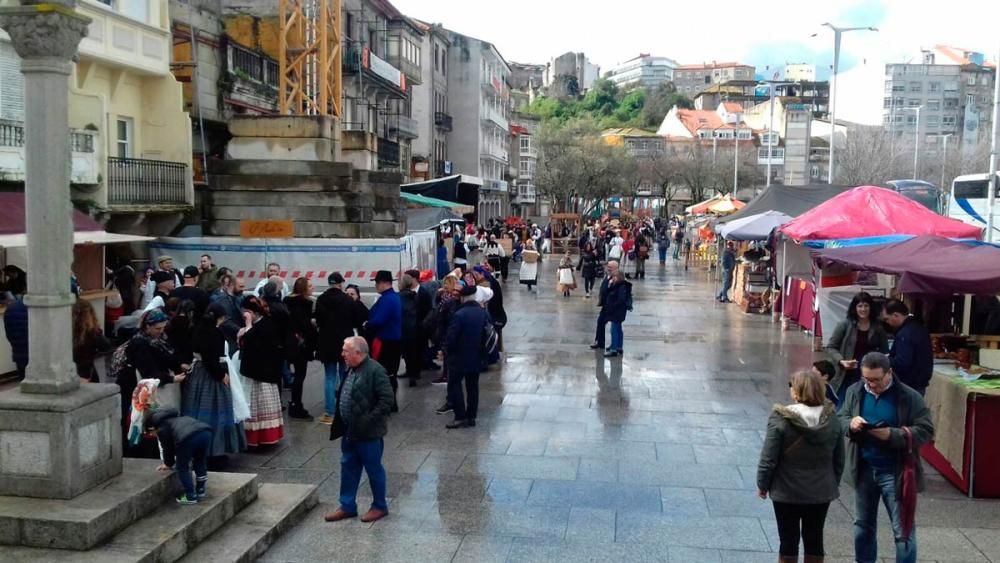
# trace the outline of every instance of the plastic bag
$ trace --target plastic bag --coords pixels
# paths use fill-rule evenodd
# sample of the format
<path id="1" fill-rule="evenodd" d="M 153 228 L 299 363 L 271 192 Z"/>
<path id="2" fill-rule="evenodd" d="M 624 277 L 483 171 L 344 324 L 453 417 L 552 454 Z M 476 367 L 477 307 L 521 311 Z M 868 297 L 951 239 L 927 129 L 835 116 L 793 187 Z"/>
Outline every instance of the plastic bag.
<path id="1" fill-rule="evenodd" d="M 229 355 L 228 342 L 225 345 L 226 354 L 225 359 L 228 366 L 231 393 L 233 400 L 233 407 L 234 419 L 237 424 L 250 418 L 250 409 L 245 390 L 244 380 L 240 372 L 240 352 L 236 351 L 232 356 Z"/>

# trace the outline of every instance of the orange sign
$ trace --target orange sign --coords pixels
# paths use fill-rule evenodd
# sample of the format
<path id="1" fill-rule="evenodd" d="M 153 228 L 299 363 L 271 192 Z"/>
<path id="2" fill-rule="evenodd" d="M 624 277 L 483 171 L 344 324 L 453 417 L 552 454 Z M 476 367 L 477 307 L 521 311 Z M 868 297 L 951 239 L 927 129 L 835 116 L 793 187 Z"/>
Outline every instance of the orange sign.
<path id="1" fill-rule="evenodd" d="M 240 220 L 240 236 L 243 238 L 294 238 L 294 220 Z"/>

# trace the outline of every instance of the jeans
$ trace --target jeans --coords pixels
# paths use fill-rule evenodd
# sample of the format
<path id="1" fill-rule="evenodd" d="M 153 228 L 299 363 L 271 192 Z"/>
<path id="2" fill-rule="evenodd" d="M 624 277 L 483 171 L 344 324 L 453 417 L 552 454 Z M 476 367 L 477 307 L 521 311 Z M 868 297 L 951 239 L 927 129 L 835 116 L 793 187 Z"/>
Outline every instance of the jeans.
<path id="1" fill-rule="evenodd" d="M 342 360 L 337 362 L 324 362 L 325 377 L 324 384 L 324 414 L 334 418 L 336 411 L 336 395 L 341 379 L 347 370 L 346 365 Z"/>
<path id="2" fill-rule="evenodd" d="M 720 300 L 728 300 L 728 294 L 732 281 L 733 274 L 732 270 L 723 270 L 722 284 L 718 293 L 716 297 Z"/>
<path id="3" fill-rule="evenodd" d="M 675 241 L 674 245 L 673 256 L 672 256 L 674 260 L 679 260 L 680 258 L 680 242 L 676 241 Z"/>
<path id="4" fill-rule="evenodd" d="M 371 488 L 373 497 L 371 508 L 388 512 L 388 507 L 386 497 L 386 473 L 382 463 L 384 444 L 382 439 L 363 441 L 350 440 L 346 435 L 341 438 L 341 464 L 342 470 L 340 492 L 340 508 L 349 513 L 354 514 L 358 513 L 356 501 L 357 494 L 362 474 L 362 468 L 367 473 Z"/>
<path id="5" fill-rule="evenodd" d="M 881 499 L 888 513 L 893 530 L 895 541 L 896 563 L 914 563 L 917 558 L 917 549 L 915 528 L 911 533 L 909 540 L 903 539 L 900 507 L 896 495 L 895 470 L 876 469 L 861 461 L 858 470 L 858 481 L 856 485 L 856 516 L 854 528 L 855 556 L 858 563 L 874 563 L 877 558 L 877 524 L 878 504 Z"/>
<path id="6" fill-rule="evenodd" d="M 466 373 L 450 372 L 447 386 L 448 403 L 453 409 L 455 421 L 466 420 L 475 421 L 478 412 L 479 392 L 479 372 Z M 464 380 L 466 397 L 463 397 L 462 385 Z"/>
<path id="7" fill-rule="evenodd" d="M 664 264 L 666 261 L 668 247 L 661 245 L 658 247 L 659 259 L 660 264 Z"/>
<path id="8" fill-rule="evenodd" d="M 773 501 L 773 506 L 776 519 L 780 542 L 779 553 L 783 556 L 797 557 L 800 538 L 802 539 L 804 555 L 824 557 L 823 534 L 825 521 L 830 503 L 812 504 L 796 504 Z"/>
<path id="9" fill-rule="evenodd" d="M 585 293 L 589 293 L 592 291 L 595 284 L 595 277 L 584 277 Z"/>
<path id="10" fill-rule="evenodd" d="M 604 315 L 603 310 L 599 315 L 597 322 L 597 328 L 595 338 L 595 343 L 601 346 L 599 347 L 604 347 L 605 343 L 605 335 L 607 320 Z"/>
<path id="11" fill-rule="evenodd" d="M 611 321 L 611 350 L 614 351 L 621 352 L 623 348 L 623 333 L 622 322 Z"/>
<path id="12" fill-rule="evenodd" d="M 200 484 L 207 480 L 207 466 L 209 449 L 212 442 L 213 434 L 211 430 L 200 430 L 176 446 L 175 471 L 184 489 L 185 493 L 189 499 L 195 498 L 195 488 L 191 478 L 191 467 L 192 461 L 196 478 Z"/>

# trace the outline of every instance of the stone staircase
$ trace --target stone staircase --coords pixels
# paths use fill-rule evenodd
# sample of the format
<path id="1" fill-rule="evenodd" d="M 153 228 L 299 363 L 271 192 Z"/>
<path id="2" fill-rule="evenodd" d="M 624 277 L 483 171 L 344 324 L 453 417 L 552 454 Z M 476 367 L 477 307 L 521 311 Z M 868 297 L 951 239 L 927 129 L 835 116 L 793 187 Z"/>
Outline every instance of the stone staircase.
<path id="1" fill-rule="evenodd" d="M 91 562 L 98 563 L 204 561 L 215 563 L 253 561 L 318 502 L 317 486 L 261 483 L 255 474 L 209 472 L 208 496 L 195 506 L 179 506 L 173 500 L 179 485 L 172 474 L 156 472 L 158 461 L 125 459 L 123 473 L 100 486 L 68 501 L 0 496 L 0 542 L 3 561 L 26 562 Z"/>

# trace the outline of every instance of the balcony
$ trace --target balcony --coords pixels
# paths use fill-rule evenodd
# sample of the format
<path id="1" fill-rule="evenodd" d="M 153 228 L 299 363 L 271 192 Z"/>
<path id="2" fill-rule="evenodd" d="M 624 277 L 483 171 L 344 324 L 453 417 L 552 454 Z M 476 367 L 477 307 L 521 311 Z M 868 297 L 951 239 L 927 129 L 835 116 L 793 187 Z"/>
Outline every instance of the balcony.
<path id="1" fill-rule="evenodd" d="M 0 181 L 23 182 L 25 178 L 24 124 L 18 121 L 0 120 Z M 98 132 L 87 130 L 70 130 L 71 160 L 70 183 L 77 185 L 95 185 L 99 183 L 98 164 L 95 153 L 95 138 Z"/>
<path id="2" fill-rule="evenodd" d="M 508 190 L 508 182 L 502 180 L 490 179 L 483 179 L 482 190 L 504 192 L 505 194 Z"/>
<path id="3" fill-rule="evenodd" d="M 223 92 L 228 102 L 241 106 L 255 108 L 268 112 L 277 112 L 279 77 L 279 65 L 277 61 L 261 53 L 246 48 L 230 40 L 226 52 L 228 74 L 225 79 L 229 83 L 223 82 Z"/>
<path id="4" fill-rule="evenodd" d="M 537 150 L 533 147 L 529 147 L 525 148 L 526 147 L 521 146 L 519 152 L 520 158 L 531 158 L 538 159 L 538 154 Z"/>
<path id="5" fill-rule="evenodd" d="M 393 98 L 404 99 L 408 96 L 406 88 L 407 79 L 401 71 L 384 59 L 378 56 L 368 48 L 354 42 L 343 45 L 342 64 L 342 69 L 345 74 L 356 74 L 363 71 L 366 81 L 371 81 L 366 84 L 378 87 L 381 93 L 388 94 Z"/>
<path id="6" fill-rule="evenodd" d="M 532 204 L 536 202 L 536 191 L 534 186 L 528 185 L 522 185 L 517 187 L 517 192 L 515 196 L 514 203 L 523 204 Z"/>
<path id="7" fill-rule="evenodd" d="M 448 132 L 452 132 L 453 122 L 452 116 L 444 112 L 435 112 L 435 126 L 443 131 Z"/>
<path id="8" fill-rule="evenodd" d="M 384 170 L 398 170 L 400 167 L 400 147 L 398 143 L 394 141 L 380 137 L 377 140 L 377 154 L 379 169 Z"/>
<path id="9" fill-rule="evenodd" d="M 107 162 L 108 174 L 108 203 L 110 207 L 133 206 L 190 206 L 187 195 L 187 186 L 190 173 L 186 164 L 173 162 L 144 159 L 109 157 Z"/>
<path id="10" fill-rule="evenodd" d="M 169 18 L 161 17 L 161 10 L 167 10 L 167 2 L 141 2 L 137 0 L 97 0 L 89 2 L 77 2 L 78 12 L 91 19 L 87 35 L 81 42 L 79 48 L 80 59 L 106 63 L 116 67 L 123 67 L 144 75 L 168 76 L 170 72 L 171 46 Z M 165 22 L 167 27 L 160 27 Z"/>
<path id="11" fill-rule="evenodd" d="M 509 152 L 500 146 L 493 144 L 484 144 L 481 155 L 499 160 L 505 163 L 509 162 Z"/>
<path id="12" fill-rule="evenodd" d="M 758 164 L 764 165 L 768 164 L 777 165 L 784 165 L 785 149 L 782 147 L 762 147 L 758 149 Z M 770 158 L 768 153 L 770 149 Z"/>
<path id="13" fill-rule="evenodd" d="M 397 134 L 400 138 L 415 139 L 419 137 L 419 128 L 417 120 L 411 117 L 401 115 L 389 116 L 389 131 Z"/>
<path id="14" fill-rule="evenodd" d="M 486 106 L 482 112 L 482 120 L 485 122 L 491 122 L 505 131 L 509 131 L 508 121 L 501 111 L 491 106 Z"/>

